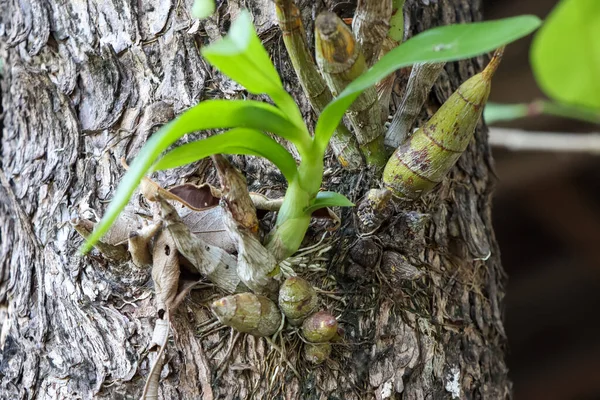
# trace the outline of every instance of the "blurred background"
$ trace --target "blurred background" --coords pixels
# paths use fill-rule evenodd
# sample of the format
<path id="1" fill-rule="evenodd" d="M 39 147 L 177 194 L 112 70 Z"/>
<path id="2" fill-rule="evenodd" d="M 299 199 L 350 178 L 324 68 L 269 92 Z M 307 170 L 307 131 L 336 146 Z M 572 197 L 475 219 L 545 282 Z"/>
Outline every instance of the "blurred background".
<path id="1" fill-rule="evenodd" d="M 562 153 L 508 151 L 495 146 L 494 151 L 498 180 L 493 212 L 495 229 L 502 253 L 503 265 L 510 277 L 506 302 L 506 325 L 510 346 L 508 362 L 514 385 L 514 400 L 556 399 L 569 400 L 600 399 L 600 322 L 597 318 L 600 305 L 600 156 Z M 506 103 L 529 102 L 544 97 L 534 80 L 529 64 L 529 49 L 531 37 L 509 45 L 504 60 L 494 79 L 490 101 Z M 485 19 L 493 19 L 528 13 L 545 18 L 558 0 L 483 0 Z M 555 117 L 540 116 L 497 125 L 499 126 L 538 131 L 573 132 L 599 132 L 598 126 Z"/>

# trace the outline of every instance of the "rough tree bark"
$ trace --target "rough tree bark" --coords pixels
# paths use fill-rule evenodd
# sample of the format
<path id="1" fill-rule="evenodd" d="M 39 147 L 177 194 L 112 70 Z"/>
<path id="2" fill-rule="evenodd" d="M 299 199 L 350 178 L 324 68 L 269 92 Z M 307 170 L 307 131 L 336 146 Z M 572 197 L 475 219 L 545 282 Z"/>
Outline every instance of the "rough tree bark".
<path id="1" fill-rule="evenodd" d="M 68 222 L 78 215 L 102 214 L 123 171 L 119 158 L 132 158 L 155 128 L 204 98 L 243 96 L 239 87 L 212 71 L 199 56 L 198 47 L 225 32 L 230 19 L 244 6 L 250 7 L 259 32 L 291 92 L 295 95 L 308 119 L 314 118 L 290 67 L 275 20 L 273 5 L 269 0 L 219 2 L 222 18 L 199 24 L 188 16 L 192 0 L 86 1 L 0 0 L 0 47 L 3 119 L 0 168 L 0 319 L 1 329 L 0 397 L 8 399 L 93 398 L 138 398 L 150 365 L 144 350 L 150 341 L 155 316 L 148 271 L 136 272 L 111 264 L 97 253 L 82 258 L 76 251 L 81 240 Z M 195 289 L 175 315 L 167 366 L 163 369 L 160 393 L 164 399 L 277 398 L 385 399 L 508 398 L 511 388 L 504 359 L 505 337 L 502 320 L 504 274 L 491 224 L 490 206 L 493 172 L 485 130 L 481 125 L 469 148 L 445 182 L 431 194 L 413 204 L 398 203 L 393 214 L 377 232 L 359 235 L 355 229 L 356 210 L 343 211 L 343 228 L 333 234 L 334 247 L 321 258 L 310 259 L 312 270 L 300 266 L 298 271 L 328 292 L 320 296 L 344 326 L 346 342 L 335 346 L 332 359 L 323 366 L 309 368 L 297 360 L 298 338 L 288 342 L 284 351 L 303 377 L 300 381 L 265 340 L 243 335 L 237 340 L 233 352 L 227 352 L 232 333 L 227 329 L 205 334 L 199 332 L 210 315 L 206 308 L 207 294 Z M 405 10 L 410 35 L 436 25 L 481 19 L 480 0 L 408 0 Z M 483 58 L 446 65 L 421 116 L 430 115 L 460 83 L 481 69 Z M 368 188 L 378 185 L 365 172 L 347 173 L 331 158 L 324 186 L 358 201 Z M 234 157 L 234 163 L 246 173 L 251 188 L 272 195 L 282 193 L 284 182 L 272 166 L 252 158 Z M 155 178 L 164 184 L 215 179 L 212 165 L 202 162 Z M 319 4 L 306 0 L 300 2 L 308 28 L 318 8 L 328 7 L 349 15 L 350 3 L 336 1 Z M 305 244 L 312 245 L 323 232 L 315 225 Z"/>

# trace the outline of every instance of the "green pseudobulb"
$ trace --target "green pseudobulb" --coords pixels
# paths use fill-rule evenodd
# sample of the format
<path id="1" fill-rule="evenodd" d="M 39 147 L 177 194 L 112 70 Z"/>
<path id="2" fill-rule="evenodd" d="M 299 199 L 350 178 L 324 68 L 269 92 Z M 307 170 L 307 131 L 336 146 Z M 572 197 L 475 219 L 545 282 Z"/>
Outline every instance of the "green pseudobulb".
<path id="1" fill-rule="evenodd" d="M 383 180 L 385 187 L 392 191 L 394 195 L 402 198 L 415 199 L 430 191 L 441 182 L 463 153 L 471 140 L 488 98 L 491 88 L 491 79 L 501 59 L 502 48 L 494 56 L 484 71 L 470 78 L 457 89 L 431 118 L 403 143 L 398 147 L 386 164 L 383 174 Z"/>

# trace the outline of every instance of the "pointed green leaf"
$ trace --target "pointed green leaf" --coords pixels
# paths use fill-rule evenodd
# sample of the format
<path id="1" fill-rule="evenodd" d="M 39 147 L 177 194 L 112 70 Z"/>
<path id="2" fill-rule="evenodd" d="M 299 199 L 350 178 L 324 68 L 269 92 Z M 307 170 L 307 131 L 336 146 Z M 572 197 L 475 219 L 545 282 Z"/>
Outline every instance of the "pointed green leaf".
<path id="1" fill-rule="evenodd" d="M 233 128 L 227 132 L 183 145 L 175 148 L 158 161 L 152 170 L 163 170 L 173 168 L 187 164 L 215 154 L 241 154 L 259 156 L 268 159 L 279 168 L 287 180 L 291 181 L 295 178 L 297 170 L 296 162 L 290 153 L 282 146 L 268 136 L 254 129 L 240 128 Z"/>
<path id="2" fill-rule="evenodd" d="M 122 179 L 102 219 L 82 247 L 81 251 L 86 254 L 92 247 L 108 230 L 127 203 L 143 177 L 161 154 L 163 152 L 185 134 L 200 130 L 239 127 L 251 128 L 274 133 L 292 141 L 297 138 L 298 129 L 288 121 L 278 109 L 268 104 L 254 101 L 234 100 L 209 100 L 200 103 L 187 111 L 152 135 L 141 150 Z"/>
<path id="3" fill-rule="evenodd" d="M 318 121 L 315 132 L 315 143 L 320 151 L 324 151 L 334 129 L 339 123 L 345 112 L 362 91 L 378 82 L 396 70 L 416 63 L 453 61 L 473 57 L 495 49 L 527 35 L 536 29 L 542 23 L 538 17 L 527 15 L 492 21 L 466 24 L 444 26 L 422 32 L 389 52 L 364 74 L 354 81 L 328 105 L 322 113 Z"/>
<path id="4" fill-rule="evenodd" d="M 587 107 L 596 110 L 600 110 L 600 0 L 562 0 L 551 13 L 536 35 L 532 44 L 530 56 L 532 66 L 536 80 L 543 91 L 550 97 L 559 102 Z"/>
<path id="5" fill-rule="evenodd" d="M 292 121 L 299 127 L 306 129 L 299 110 L 293 99 L 285 90 L 277 72 L 254 29 L 250 15 L 245 9 L 232 24 L 229 33 L 222 39 L 203 48 L 201 52 L 204 58 L 224 74 L 243 86 L 252 94 L 268 94 L 276 105 L 287 114 Z"/>
<path id="6" fill-rule="evenodd" d="M 348 198 L 341 194 L 336 192 L 327 191 L 323 191 L 319 192 L 313 202 L 305 210 L 306 213 L 311 214 L 316 210 L 322 208 L 339 206 L 342 207 L 350 207 L 355 206 Z"/>
<path id="7" fill-rule="evenodd" d="M 232 79 L 244 86 L 248 91 L 254 94 L 261 94 L 276 90 L 283 90 L 282 83 L 276 70 L 254 29 L 250 14 L 244 10 L 232 24 L 229 32 L 225 37 L 201 49 L 201 53 L 210 63 Z"/>

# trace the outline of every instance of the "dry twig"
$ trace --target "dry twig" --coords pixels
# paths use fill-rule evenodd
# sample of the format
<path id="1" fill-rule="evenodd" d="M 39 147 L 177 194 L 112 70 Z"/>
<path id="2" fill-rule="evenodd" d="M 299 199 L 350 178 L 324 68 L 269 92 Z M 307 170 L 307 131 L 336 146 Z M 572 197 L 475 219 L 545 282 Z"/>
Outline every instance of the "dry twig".
<path id="1" fill-rule="evenodd" d="M 531 132 L 520 130 L 494 127 L 489 129 L 489 141 L 490 145 L 498 147 L 504 147 L 511 150 L 522 151 L 543 151 L 568 152 L 600 154 L 600 133 L 577 134 L 571 133 L 535 132 Z"/>

